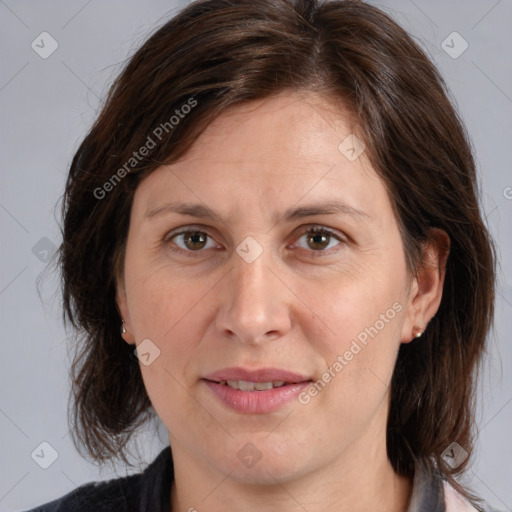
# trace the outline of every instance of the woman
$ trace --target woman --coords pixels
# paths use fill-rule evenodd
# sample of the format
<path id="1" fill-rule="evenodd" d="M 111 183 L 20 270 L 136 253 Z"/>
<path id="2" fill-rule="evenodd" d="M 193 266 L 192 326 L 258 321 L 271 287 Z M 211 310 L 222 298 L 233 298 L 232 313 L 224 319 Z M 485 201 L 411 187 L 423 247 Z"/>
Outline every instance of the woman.
<path id="1" fill-rule="evenodd" d="M 478 201 L 474 161 L 463 125 L 449 101 L 443 79 L 421 49 L 383 12 L 362 2 L 347 0 L 327 2 L 280 0 L 251 1 L 203 0 L 190 5 L 156 32 L 133 57 L 115 83 L 102 112 L 73 159 L 65 191 L 63 241 L 60 252 L 66 315 L 80 334 L 73 370 L 74 440 L 97 463 L 127 456 L 127 444 L 134 431 L 155 413 L 168 430 L 170 444 L 142 474 L 83 487 L 37 510 L 340 511 L 471 511 L 484 505 L 454 479 L 466 469 L 472 449 L 474 379 L 493 317 L 495 256 L 492 241 L 482 220 Z"/>

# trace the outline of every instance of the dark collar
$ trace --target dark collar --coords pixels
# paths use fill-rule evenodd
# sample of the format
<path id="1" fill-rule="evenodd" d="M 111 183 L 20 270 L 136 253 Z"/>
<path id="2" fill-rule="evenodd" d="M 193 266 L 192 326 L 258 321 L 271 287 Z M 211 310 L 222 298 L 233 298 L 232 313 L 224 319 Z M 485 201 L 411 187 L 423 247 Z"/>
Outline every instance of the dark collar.
<path id="1" fill-rule="evenodd" d="M 140 499 L 138 511 L 143 512 L 147 511 L 164 512 L 171 512 L 170 498 L 171 486 L 174 476 L 172 456 L 170 447 L 169 446 L 162 450 L 155 460 L 151 463 L 141 475 L 140 488 Z"/>
<path id="2" fill-rule="evenodd" d="M 418 463 L 415 468 L 415 472 L 413 480 L 413 487 L 409 506 L 406 512 L 446 512 L 445 504 L 443 482 L 442 478 L 436 473 L 429 470 L 424 464 Z"/>

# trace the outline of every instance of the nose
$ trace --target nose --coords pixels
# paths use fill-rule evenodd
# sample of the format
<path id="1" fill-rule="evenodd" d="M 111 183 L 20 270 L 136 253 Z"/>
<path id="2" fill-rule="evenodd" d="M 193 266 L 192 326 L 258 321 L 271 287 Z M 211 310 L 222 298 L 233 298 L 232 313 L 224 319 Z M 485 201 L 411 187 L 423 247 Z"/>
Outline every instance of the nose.
<path id="1" fill-rule="evenodd" d="M 276 267 L 264 251 L 257 259 L 249 263 L 237 254 L 233 254 L 234 266 L 223 281 L 218 284 L 222 287 L 219 291 L 221 300 L 216 319 L 216 327 L 220 335 L 240 343 L 256 345 L 283 337 L 291 328 L 292 323 L 290 319 L 293 294 L 285 284 L 284 276 L 280 276 Z"/>

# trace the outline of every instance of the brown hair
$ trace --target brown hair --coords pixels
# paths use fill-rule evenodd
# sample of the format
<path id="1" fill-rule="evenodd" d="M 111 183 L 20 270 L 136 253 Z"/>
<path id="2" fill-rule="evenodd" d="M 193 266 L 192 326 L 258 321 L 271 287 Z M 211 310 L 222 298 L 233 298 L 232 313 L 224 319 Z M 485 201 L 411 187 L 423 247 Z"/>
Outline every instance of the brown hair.
<path id="1" fill-rule="evenodd" d="M 396 213 L 411 275 L 421 266 L 421 249 L 436 227 L 447 232 L 451 242 L 442 302 L 419 342 L 401 345 L 392 382 L 387 444 L 389 459 L 398 474 L 413 475 L 415 460 L 437 468 L 452 485 L 465 492 L 452 478 L 466 467 L 450 468 L 441 454 L 454 440 L 470 453 L 472 449 L 475 377 L 493 316 L 495 269 L 495 248 L 480 215 L 475 165 L 465 128 L 450 100 L 446 85 L 433 64 L 412 38 L 384 12 L 361 1 L 267 0 L 201 0 L 191 4 L 154 33 L 134 55 L 114 83 L 100 115 L 72 160 L 63 201 L 63 241 L 60 250 L 65 317 L 80 333 L 72 371 L 74 442 L 99 462 L 123 456 L 130 436 L 147 418 L 150 404 L 132 348 L 120 336 L 120 319 L 115 300 L 117 274 L 121 270 L 133 194 L 141 179 L 163 163 L 170 163 L 183 156 L 207 125 L 227 108 L 284 91 L 313 91 L 341 101 L 350 109 L 373 166 L 385 182 Z M 137 149 L 151 146 L 149 153 Z"/>

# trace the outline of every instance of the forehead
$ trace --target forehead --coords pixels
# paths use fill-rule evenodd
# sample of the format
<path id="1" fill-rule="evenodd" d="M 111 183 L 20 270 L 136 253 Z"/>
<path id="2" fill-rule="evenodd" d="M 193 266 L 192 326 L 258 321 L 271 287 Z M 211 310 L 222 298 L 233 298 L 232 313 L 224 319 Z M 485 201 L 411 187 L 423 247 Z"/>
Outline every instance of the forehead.
<path id="1" fill-rule="evenodd" d="M 347 110 L 330 102 L 312 93 L 299 93 L 290 91 L 230 108 L 212 122 L 194 144 L 185 157 L 189 162 L 202 159 L 213 160 L 227 160 L 234 162 L 256 161 L 261 162 L 285 160 L 293 161 L 296 166 L 302 159 L 331 162 L 338 151 L 338 143 L 352 133 L 350 118 Z"/>
<path id="2" fill-rule="evenodd" d="M 278 95 L 235 107 L 225 112 L 212 122 L 179 161 L 159 168 L 142 181 L 136 193 L 134 205 L 147 211 L 171 200 L 202 202 L 235 218 L 248 208 L 272 211 L 278 205 L 289 207 L 302 201 L 307 202 L 342 200 L 354 207 L 385 214 L 390 208 L 385 186 L 371 166 L 364 152 L 356 159 L 348 158 L 346 140 L 354 142 L 349 113 L 314 94 L 283 93 Z"/>

